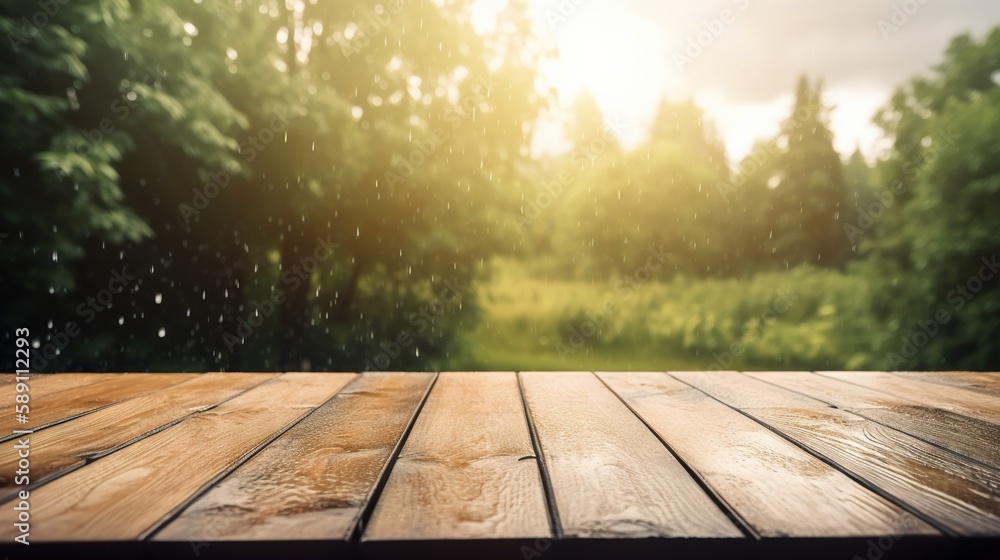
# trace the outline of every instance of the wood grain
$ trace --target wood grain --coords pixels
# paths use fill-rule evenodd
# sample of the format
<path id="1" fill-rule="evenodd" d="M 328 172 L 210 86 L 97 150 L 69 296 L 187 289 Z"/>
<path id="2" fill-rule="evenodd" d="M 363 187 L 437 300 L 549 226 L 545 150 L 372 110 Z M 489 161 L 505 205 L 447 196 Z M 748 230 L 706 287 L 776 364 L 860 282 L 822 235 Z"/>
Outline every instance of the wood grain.
<path id="1" fill-rule="evenodd" d="M 521 379 L 526 403 L 536 431 L 541 453 L 550 481 L 564 535 L 571 537 L 739 537 L 743 534 L 647 427 L 593 374 L 568 372 L 522 372 Z"/>
<path id="2" fill-rule="evenodd" d="M 689 384 L 695 385 L 699 382 L 710 383 L 716 393 L 712 395 L 734 408 L 800 407 L 807 408 L 818 406 L 827 406 L 819 400 L 789 391 L 776 390 L 770 384 L 754 382 L 748 378 L 745 374 L 733 371 L 715 371 L 711 372 L 669 372 L 670 375 Z"/>
<path id="3" fill-rule="evenodd" d="M 1000 373 L 974 372 L 890 372 L 893 374 L 908 379 L 913 379 L 971 390 L 1000 398 Z"/>
<path id="4" fill-rule="evenodd" d="M 196 374 L 119 374 L 102 377 L 95 383 L 45 395 L 32 395 L 29 426 L 36 430 L 60 421 L 119 402 L 177 384 L 192 378 Z M 23 429 L 24 425 L 16 423 L 13 412 L 0 410 L 0 432 L 8 432 L 14 429 Z"/>
<path id="5" fill-rule="evenodd" d="M 899 397 L 916 401 L 926 406 L 941 408 L 963 415 L 1000 425 L 1000 399 L 977 392 L 950 386 L 926 382 L 915 379 L 909 379 L 883 372 L 821 372 L 817 374 L 881 391 Z"/>
<path id="6" fill-rule="evenodd" d="M 125 374 L 99 373 L 73 373 L 51 374 L 32 373 L 29 380 L 30 390 L 33 397 L 46 396 L 63 391 L 112 379 Z"/>
<path id="7" fill-rule="evenodd" d="M 662 373 L 599 373 L 599 377 L 660 435 L 682 460 L 703 478 L 726 503 L 762 537 L 841 537 L 877 534 L 937 534 L 936 530 L 753 420 L 701 392 Z"/>
<path id="8" fill-rule="evenodd" d="M 1000 473 L 896 430 L 843 410 L 821 404 L 811 406 L 738 408 L 806 448 L 912 507 L 952 533 L 967 536 L 1000 536 Z M 773 402 L 797 401 L 801 395 L 747 376 L 717 376 L 702 374 L 672 374 L 731 406 L 735 406 L 728 395 L 751 391 L 761 397 L 766 390 L 774 393 Z"/>
<path id="9" fill-rule="evenodd" d="M 9 432 L 13 429 L 27 429 L 37 425 L 33 418 L 35 409 L 40 408 L 38 402 L 46 399 L 54 394 L 86 386 L 92 386 L 118 378 L 125 374 L 107 374 L 82 373 L 78 374 L 29 374 L 28 386 L 30 398 L 35 403 L 29 402 L 29 417 L 32 421 L 27 425 L 16 423 L 14 419 L 15 407 L 16 383 L 10 383 L 0 386 L 0 436 L 0 441 L 5 441 L 11 439 Z M 13 380 L 15 376 L 11 374 L 6 374 L 5 378 Z"/>
<path id="10" fill-rule="evenodd" d="M 435 377 L 429 373 L 366 373 L 235 471 L 214 488 L 195 502 L 153 538 L 158 541 L 231 541 L 348 539 L 357 524 L 360 515 L 393 452 Z"/>
<path id="11" fill-rule="evenodd" d="M 863 409 L 855 412 L 864 417 L 960 454 L 1000 471 L 1000 426 L 941 409 L 920 406 L 912 407 L 899 406 L 880 409 Z"/>
<path id="12" fill-rule="evenodd" d="M 773 373 L 746 373 L 751 377 L 811 396 L 830 404 L 976 460 L 1000 470 L 1000 425 L 961 415 L 948 410 L 925 406 L 918 402 L 824 376 L 803 372 L 777 372 Z"/>
<path id="13" fill-rule="evenodd" d="M 537 463 L 531 459 L 533 452 L 515 374 L 504 372 L 459 373 L 449 372 L 440 374 L 395 464 L 362 537 L 363 541 L 450 539 L 508 539 L 549 537 L 550 530 L 544 495 Z"/>
<path id="14" fill-rule="evenodd" d="M 353 378 L 354 374 L 286 374 L 271 380 L 217 407 L 192 415 L 174 426 L 149 436 L 106 457 L 89 464 L 32 491 L 32 541 L 97 541 L 137 539 L 216 477 L 234 467 L 275 433 L 325 401 Z M 12 539 L 14 529 L 13 524 L 0 524 L 0 538 Z"/>
<path id="15" fill-rule="evenodd" d="M 885 408 L 895 406 L 919 406 L 920 402 L 903 398 L 887 393 L 809 372 L 789 372 L 743 372 L 744 375 L 799 393 L 839 408 L 854 410 L 872 408 Z"/>
<path id="16" fill-rule="evenodd" d="M 44 429 L 31 435 L 31 467 L 32 481 L 37 483 L 66 470 L 82 465 L 89 459 L 99 457 L 172 422 L 177 421 L 197 411 L 212 407 L 221 401 L 275 377 L 276 374 L 247 374 L 211 373 L 200 375 L 162 390 L 113 405 L 68 422 Z M 10 447 L 0 448 L 0 500 L 10 499 L 16 490 L 13 475 L 18 458 Z"/>

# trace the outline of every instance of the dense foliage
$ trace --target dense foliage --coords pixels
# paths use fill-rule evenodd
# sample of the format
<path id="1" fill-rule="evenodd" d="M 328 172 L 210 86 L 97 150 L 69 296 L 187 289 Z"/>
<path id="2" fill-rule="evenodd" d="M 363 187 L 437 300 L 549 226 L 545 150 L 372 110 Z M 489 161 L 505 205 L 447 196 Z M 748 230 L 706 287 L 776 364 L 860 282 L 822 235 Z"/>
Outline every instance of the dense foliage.
<path id="1" fill-rule="evenodd" d="M 722 139 L 693 102 L 664 100 L 642 147 L 624 150 L 616 123 L 606 120 L 590 97 L 580 97 L 565 132 L 573 147 L 562 156 L 533 159 L 529 150 L 539 118 L 551 100 L 537 69 L 550 54 L 532 36 L 524 2 L 512 2 L 489 35 L 472 30 L 467 1 L 285 3 L 281 0 L 0 2 L 0 120 L 4 130 L 0 184 L 0 288 L 5 336 L 27 326 L 38 343 L 36 370 L 393 369 L 507 365 L 477 352 L 490 342 L 520 344 L 522 360 L 508 367 L 532 368 L 532 351 L 580 358 L 616 348 L 662 348 L 654 357 L 666 367 L 680 355 L 695 356 L 699 367 L 991 368 L 999 366 L 996 261 L 1000 243 L 995 217 L 1000 209 L 1000 29 L 981 39 L 957 37 L 934 73 L 903 85 L 876 118 L 892 145 L 873 168 L 858 152 L 845 159 L 834 150 L 822 82 L 802 78 L 777 137 L 762 140 L 738 166 L 730 168 Z M 522 274 L 489 278 L 504 261 Z M 578 333 L 596 315 L 605 317 L 588 337 Z"/>

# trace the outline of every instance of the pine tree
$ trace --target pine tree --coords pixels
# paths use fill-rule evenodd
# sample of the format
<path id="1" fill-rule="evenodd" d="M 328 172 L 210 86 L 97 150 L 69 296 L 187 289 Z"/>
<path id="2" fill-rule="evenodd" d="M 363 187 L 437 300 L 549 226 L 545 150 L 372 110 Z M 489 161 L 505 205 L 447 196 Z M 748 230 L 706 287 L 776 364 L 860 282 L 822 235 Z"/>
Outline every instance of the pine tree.
<path id="1" fill-rule="evenodd" d="M 833 136 L 829 128 L 828 116 L 830 109 L 823 104 L 821 82 L 812 87 L 807 78 L 803 76 L 798 83 L 792 115 L 783 123 L 779 137 L 783 152 L 778 160 L 778 185 L 771 191 L 772 205 L 770 219 L 773 226 L 773 242 L 775 257 L 786 267 L 808 262 L 826 267 L 840 264 L 847 258 L 850 248 L 849 241 L 842 228 L 846 218 L 843 212 L 848 203 L 848 194 L 844 180 L 841 160 L 833 146 Z"/>

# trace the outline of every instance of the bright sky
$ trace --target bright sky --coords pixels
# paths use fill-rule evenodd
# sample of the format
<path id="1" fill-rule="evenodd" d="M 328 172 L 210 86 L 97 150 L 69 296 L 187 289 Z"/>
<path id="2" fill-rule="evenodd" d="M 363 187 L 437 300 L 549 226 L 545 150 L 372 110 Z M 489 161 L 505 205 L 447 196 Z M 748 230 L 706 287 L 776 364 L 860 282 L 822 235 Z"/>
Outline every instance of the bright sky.
<path id="1" fill-rule="evenodd" d="M 893 24 L 894 8 L 902 0 L 704 0 L 697 2 L 673 0 L 528 0 L 537 35 L 559 48 L 560 60 L 541 71 L 559 92 L 560 108 L 538 129 L 535 152 L 556 152 L 565 149 L 561 121 L 579 90 L 589 89 L 607 118 L 624 122 L 623 143 L 629 148 L 643 141 L 663 95 L 674 101 L 693 98 L 724 135 L 730 160 L 737 161 L 750 151 L 755 140 L 775 135 L 779 122 L 790 114 L 795 84 L 803 71 L 826 80 L 826 103 L 835 107 L 831 117 L 837 151 L 846 156 L 859 146 L 870 159 L 877 154 L 880 131 L 871 124 L 872 115 L 887 101 L 894 88 L 918 73 L 925 73 L 939 61 L 951 37 L 965 31 L 980 35 L 1000 21 L 1000 3 L 993 0 L 926 0 L 911 14 L 896 15 L 894 31 L 881 24 Z M 472 21 L 480 29 L 488 29 L 507 0 L 476 0 Z M 700 52 L 688 47 L 701 39 Z"/>

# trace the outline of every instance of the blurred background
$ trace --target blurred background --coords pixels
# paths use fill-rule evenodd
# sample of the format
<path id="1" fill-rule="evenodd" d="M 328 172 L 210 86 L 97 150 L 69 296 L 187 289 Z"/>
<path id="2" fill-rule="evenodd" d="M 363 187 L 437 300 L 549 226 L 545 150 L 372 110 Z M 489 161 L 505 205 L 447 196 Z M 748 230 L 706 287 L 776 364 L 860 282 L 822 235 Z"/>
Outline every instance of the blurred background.
<path id="1" fill-rule="evenodd" d="M 30 329 L 33 371 L 379 370 L 1000 369 L 1000 219 L 1000 5 L 987 0 L 838 2 L 719 0 L 701 3 L 582 0 L 156 0 L 1 1 L 0 300 L 6 369 L 13 370 L 14 329 Z"/>

